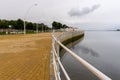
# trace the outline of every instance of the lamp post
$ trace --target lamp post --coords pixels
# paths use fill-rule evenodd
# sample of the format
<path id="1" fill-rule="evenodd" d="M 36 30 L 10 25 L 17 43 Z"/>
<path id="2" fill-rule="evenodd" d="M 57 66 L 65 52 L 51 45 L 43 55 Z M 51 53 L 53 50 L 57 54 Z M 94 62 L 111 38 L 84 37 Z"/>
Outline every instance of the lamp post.
<path id="1" fill-rule="evenodd" d="M 38 5 L 36 4 L 35 4 L 31 6 L 30 7 L 27 11 L 24 19 L 24 34 L 26 34 L 26 19 L 27 15 L 32 8 L 33 7 Z"/>

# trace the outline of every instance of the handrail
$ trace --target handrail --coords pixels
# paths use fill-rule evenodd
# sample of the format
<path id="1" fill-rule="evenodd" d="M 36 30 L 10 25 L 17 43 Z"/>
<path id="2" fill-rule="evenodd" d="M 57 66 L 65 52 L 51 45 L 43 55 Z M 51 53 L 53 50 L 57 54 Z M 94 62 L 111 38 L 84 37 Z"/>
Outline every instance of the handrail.
<path id="1" fill-rule="evenodd" d="M 62 65 L 62 70 L 65 75 L 67 80 L 71 80 L 70 79 L 67 72 L 65 70 L 60 60 L 59 59 L 58 54 L 57 56 L 57 51 L 55 49 L 55 44 L 54 44 L 56 41 L 57 45 L 57 46 L 61 46 L 63 48 L 71 55 L 77 60 L 85 67 L 90 71 L 101 80 L 113 80 L 107 76 L 93 66 L 79 56 L 73 52 L 65 46 L 58 40 L 57 39 L 55 36 L 54 31 L 52 35 L 53 41 L 53 46 L 52 44 L 53 48 L 53 53 L 57 59 L 58 63 L 57 65 L 61 67 Z M 55 68 L 55 65 L 54 66 Z M 58 75 L 58 77 L 59 77 L 59 76 Z M 58 78 L 58 80 L 59 80 L 59 79 Z"/>
<path id="2" fill-rule="evenodd" d="M 52 45 L 52 52 L 53 60 L 54 72 L 55 76 L 55 80 L 61 80 L 59 69 L 59 65 L 64 74 L 67 80 L 71 80 L 66 71 L 61 62 L 59 57 L 57 53 L 58 52 L 55 48 L 55 40 L 53 38 Z"/>
<path id="3" fill-rule="evenodd" d="M 57 60 L 63 72 L 67 79 L 68 80 L 70 80 L 70 77 L 68 75 L 61 62 L 60 59 L 59 59 L 55 49 L 54 47 L 54 53 L 53 53 L 57 58 Z"/>

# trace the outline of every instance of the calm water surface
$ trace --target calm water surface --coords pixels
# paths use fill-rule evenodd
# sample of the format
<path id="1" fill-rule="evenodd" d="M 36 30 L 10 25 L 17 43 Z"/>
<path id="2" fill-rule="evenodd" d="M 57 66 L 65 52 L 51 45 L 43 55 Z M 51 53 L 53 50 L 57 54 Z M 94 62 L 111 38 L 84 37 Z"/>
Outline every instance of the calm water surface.
<path id="1" fill-rule="evenodd" d="M 70 49 L 73 51 L 78 55 L 87 61 L 95 67 L 114 80 L 120 80 L 120 32 L 114 31 L 86 31 L 85 34 L 84 40 L 73 47 Z M 70 78 L 73 80 L 98 80 L 98 78 L 96 77 L 90 72 L 85 68 L 77 61 L 71 56 L 67 53 L 65 53 L 61 60 L 64 65 L 65 68 L 69 74 Z M 63 75 L 61 72 L 62 80 L 66 80 Z"/>

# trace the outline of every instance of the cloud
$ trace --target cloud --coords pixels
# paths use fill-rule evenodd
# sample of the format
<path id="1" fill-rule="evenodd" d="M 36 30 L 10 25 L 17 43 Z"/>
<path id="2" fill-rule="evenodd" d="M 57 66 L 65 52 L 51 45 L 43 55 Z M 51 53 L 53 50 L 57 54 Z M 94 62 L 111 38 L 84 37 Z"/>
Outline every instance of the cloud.
<path id="1" fill-rule="evenodd" d="M 80 10 L 81 9 L 75 8 L 73 8 L 68 12 L 68 16 L 69 14 L 72 18 L 72 16 L 77 16 L 77 17 L 85 15 L 90 13 L 94 11 L 100 7 L 100 5 L 99 4 L 95 4 L 97 5 L 93 5 L 92 7 L 86 7 Z"/>

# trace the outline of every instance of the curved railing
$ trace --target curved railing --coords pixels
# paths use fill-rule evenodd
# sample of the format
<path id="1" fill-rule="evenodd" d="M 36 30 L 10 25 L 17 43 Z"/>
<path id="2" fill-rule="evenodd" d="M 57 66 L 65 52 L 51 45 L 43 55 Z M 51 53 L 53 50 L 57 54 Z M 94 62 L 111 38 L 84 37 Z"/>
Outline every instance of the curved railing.
<path id="1" fill-rule="evenodd" d="M 53 30 L 52 37 L 52 54 L 53 60 L 52 59 L 53 63 L 54 72 L 55 80 L 61 80 L 59 69 L 60 71 L 60 67 L 63 72 L 67 80 L 71 80 L 68 74 L 65 69 L 60 60 L 59 54 L 59 50 L 60 46 L 64 49 L 78 61 L 81 63 L 79 64 L 81 64 L 90 71 L 97 77 L 101 80 L 113 80 L 107 76 L 93 66 L 83 59 L 73 52 L 60 42 L 56 36 L 55 37 L 55 33 Z"/>

